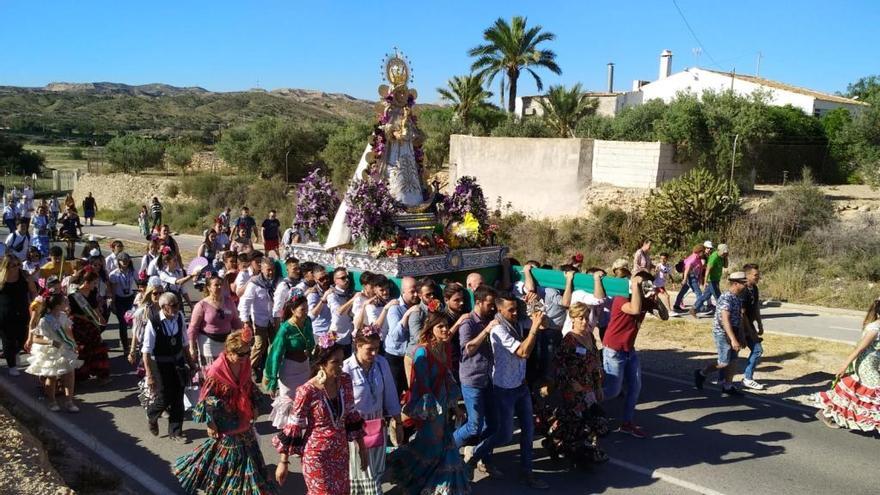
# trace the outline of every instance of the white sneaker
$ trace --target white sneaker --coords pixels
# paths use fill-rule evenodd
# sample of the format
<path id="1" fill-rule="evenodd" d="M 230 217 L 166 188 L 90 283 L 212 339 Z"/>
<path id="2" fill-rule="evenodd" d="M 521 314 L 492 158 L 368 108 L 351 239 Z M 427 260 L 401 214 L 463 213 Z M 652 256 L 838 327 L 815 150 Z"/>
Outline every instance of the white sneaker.
<path id="1" fill-rule="evenodd" d="M 758 390 L 762 390 L 766 387 L 764 385 L 750 379 L 743 379 L 741 383 L 745 387 L 751 389 Z"/>
<path id="2" fill-rule="evenodd" d="M 12 377 L 17 377 L 21 375 L 21 373 L 18 369 L 13 367 L 14 368 L 9 368 L 8 374 Z"/>

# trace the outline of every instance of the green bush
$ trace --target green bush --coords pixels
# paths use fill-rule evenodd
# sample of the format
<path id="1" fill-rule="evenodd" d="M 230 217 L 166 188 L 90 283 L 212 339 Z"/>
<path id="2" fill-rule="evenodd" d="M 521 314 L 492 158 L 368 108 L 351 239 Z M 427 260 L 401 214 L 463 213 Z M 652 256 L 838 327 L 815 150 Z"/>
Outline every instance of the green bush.
<path id="1" fill-rule="evenodd" d="M 113 138 L 105 148 L 105 157 L 115 171 L 130 172 L 138 172 L 150 167 L 156 167 L 161 165 L 164 152 L 163 144 L 158 141 L 133 135 L 125 135 Z"/>
<path id="2" fill-rule="evenodd" d="M 165 189 L 165 193 L 167 197 L 173 199 L 177 197 L 179 193 L 179 187 L 177 183 L 171 183 L 166 185 Z"/>
<path id="3" fill-rule="evenodd" d="M 496 137 L 527 137 L 531 138 L 546 137 L 555 137 L 554 132 L 546 125 L 542 119 L 532 118 L 527 118 L 519 119 L 511 117 L 504 122 L 500 124 L 491 131 L 491 136 Z"/>
<path id="4" fill-rule="evenodd" d="M 83 160 L 84 158 L 84 150 L 79 147 L 75 147 L 70 149 L 69 154 L 70 159 L 75 160 Z"/>
<path id="5" fill-rule="evenodd" d="M 835 219 L 835 210 L 833 204 L 813 182 L 810 171 L 805 169 L 801 180 L 793 183 L 773 196 L 771 200 L 762 210 L 765 217 L 774 219 L 782 224 L 783 230 L 778 233 L 785 236 L 784 240 L 792 241 L 804 234 L 813 227 L 826 225 Z"/>
<path id="6" fill-rule="evenodd" d="M 658 189 L 653 191 L 644 204 L 644 211 L 647 234 L 661 244 L 673 248 L 685 247 L 690 234 L 716 231 L 727 226 L 740 211 L 738 188 L 726 180 L 713 175 L 705 169 L 697 168 L 680 177 L 667 182 Z"/>

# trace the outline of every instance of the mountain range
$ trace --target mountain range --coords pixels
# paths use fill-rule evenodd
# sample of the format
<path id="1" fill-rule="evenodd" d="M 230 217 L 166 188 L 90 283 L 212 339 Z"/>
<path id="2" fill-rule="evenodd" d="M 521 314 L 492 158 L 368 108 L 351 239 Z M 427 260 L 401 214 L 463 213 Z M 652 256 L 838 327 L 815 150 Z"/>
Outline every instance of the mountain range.
<path id="1" fill-rule="evenodd" d="M 375 102 L 358 99 L 346 94 L 291 88 L 285 88 L 268 91 L 262 89 L 228 92 L 213 92 L 201 87 L 178 87 L 160 83 L 137 85 L 107 82 L 72 83 L 66 82 L 53 82 L 43 87 L 0 86 L 0 128 L 20 132 L 79 134 L 131 131 L 153 134 L 174 134 L 183 131 L 200 131 L 249 122 L 264 115 L 313 121 L 338 121 L 367 118 L 373 115 Z"/>

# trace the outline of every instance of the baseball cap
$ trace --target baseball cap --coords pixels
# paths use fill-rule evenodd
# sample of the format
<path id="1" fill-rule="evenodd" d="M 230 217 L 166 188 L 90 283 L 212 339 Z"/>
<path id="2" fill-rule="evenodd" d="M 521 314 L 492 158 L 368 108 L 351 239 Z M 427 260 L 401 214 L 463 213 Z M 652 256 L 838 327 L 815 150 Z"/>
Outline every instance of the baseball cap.
<path id="1" fill-rule="evenodd" d="M 702 245 L 706 248 L 712 249 L 714 246 L 712 242 L 713 241 L 707 240 Z"/>
<path id="2" fill-rule="evenodd" d="M 627 259 L 623 258 L 617 258 L 613 263 L 611 269 L 612 271 L 615 270 L 622 268 L 626 268 L 629 266 L 629 262 Z"/>
<path id="3" fill-rule="evenodd" d="M 739 271 L 735 272 L 733 272 L 729 274 L 728 279 L 730 281 L 745 282 L 747 279 L 745 272 Z"/>
<path id="4" fill-rule="evenodd" d="M 721 243 L 723 244 L 719 244 L 717 249 L 719 253 L 720 254 L 724 254 L 729 253 L 729 248 L 727 244 Z"/>

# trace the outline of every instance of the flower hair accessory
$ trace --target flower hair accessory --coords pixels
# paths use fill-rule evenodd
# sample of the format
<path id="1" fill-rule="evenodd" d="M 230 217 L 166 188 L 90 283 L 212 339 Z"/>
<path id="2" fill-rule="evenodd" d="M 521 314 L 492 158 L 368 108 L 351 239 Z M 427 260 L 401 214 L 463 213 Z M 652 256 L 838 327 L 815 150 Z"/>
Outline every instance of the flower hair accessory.
<path id="1" fill-rule="evenodd" d="M 167 255 L 171 253 L 171 248 L 168 246 L 163 246 L 160 251 L 161 254 L 163 255 Z"/>
<path id="2" fill-rule="evenodd" d="M 380 334 L 380 328 L 375 325 L 367 325 L 360 330 L 362 337 L 366 337 L 379 336 Z"/>
<path id="3" fill-rule="evenodd" d="M 436 299 L 433 299 L 426 304 L 428 311 L 432 312 L 436 312 L 440 310 L 441 309 L 441 305 L 440 301 Z"/>
<path id="4" fill-rule="evenodd" d="M 327 349 L 331 347 L 336 344 L 338 338 L 335 332 L 331 331 L 319 336 L 318 335 L 317 342 L 318 347 L 323 349 Z"/>
<path id="5" fill-rule="evenodd" d="M 290 303 L 295 303 L 299 301 L 300 300 L 305 298 L 305 295 L 303 291 L 299 289 L 292 289 L 291 292 L 287 302 Z"/>
<path id="6" fill-rule="evenodd" d="M 572 257 L 572 261 L 573 261 L 577 264 L 582 263 L 584 258 L 583 254 L 579 252 L 578 252 Z"/>

